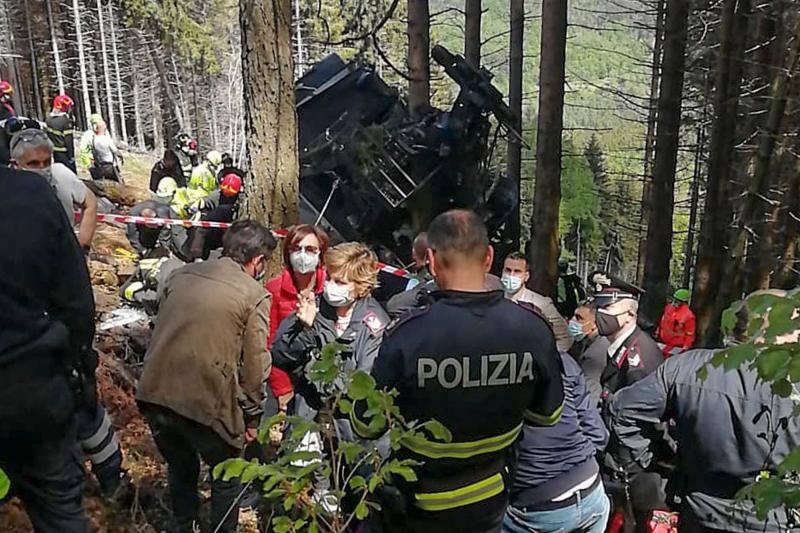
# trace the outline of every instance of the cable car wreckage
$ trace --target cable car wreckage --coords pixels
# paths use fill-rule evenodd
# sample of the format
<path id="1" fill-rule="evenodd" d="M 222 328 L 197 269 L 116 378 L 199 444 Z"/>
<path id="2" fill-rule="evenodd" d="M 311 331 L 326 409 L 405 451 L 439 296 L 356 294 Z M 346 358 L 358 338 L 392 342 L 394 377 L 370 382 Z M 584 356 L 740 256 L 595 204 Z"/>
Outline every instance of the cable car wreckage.
<path id="1" fill-rule="evenodd" d="M 472 208 L 484 218 L 498 253 L 509 248 L 508 223 L 519 200 L 516 185 L 488 165 L 500 130 L 520 138 L 513 128 L 515 120 L 501 93 L 491 84 L 492 74 L 484 68 L 476 70 L 461 57 L 440 46 L 432 48 L 432 57 L 459 86 L 460 91 L 450 111 L 443 111 L 432 107 L 412 115 L 396 90 L 385 83 L 371 66 L 356 62 L 346 63 L 336 54 L 327 57 L 296 82 L 296 102 L 299 128 L 301 220 L 308 223 L 318 223 L 343 240 L 360 240 L 374 247 L 383 261 L 406 263 L 410 262 L 410 244 L 415 234 L 424 229 L 435 215 L 454 207 Z M 490 114 L 497 120 L 496 131 L 492 136 Z"/>

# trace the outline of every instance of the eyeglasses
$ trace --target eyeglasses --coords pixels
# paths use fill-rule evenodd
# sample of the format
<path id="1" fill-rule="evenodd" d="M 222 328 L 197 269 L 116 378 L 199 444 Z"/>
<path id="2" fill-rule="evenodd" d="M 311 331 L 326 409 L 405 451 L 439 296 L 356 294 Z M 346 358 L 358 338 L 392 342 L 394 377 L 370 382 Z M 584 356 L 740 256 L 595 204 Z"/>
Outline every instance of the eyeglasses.
<path id="1" fill-rule="evenodd" d="M 10 150 L 13 152 L 20 142 L 24 142 L 28 143 L 37 140 L 49 140 L 47 133 L 41 130 L 35 129 L 24 129 L 14 134 L 10 143 Z"/>
<path id="2" fill-rule="evenodd" d="M 290 246 L 290 252 L 294 253 L 302 251 L 309 254 L 318 254 L 320 250 L 317 246 L 310 245 L 302 247 L 297 245 L 292 245 L 294 246 Z"/>

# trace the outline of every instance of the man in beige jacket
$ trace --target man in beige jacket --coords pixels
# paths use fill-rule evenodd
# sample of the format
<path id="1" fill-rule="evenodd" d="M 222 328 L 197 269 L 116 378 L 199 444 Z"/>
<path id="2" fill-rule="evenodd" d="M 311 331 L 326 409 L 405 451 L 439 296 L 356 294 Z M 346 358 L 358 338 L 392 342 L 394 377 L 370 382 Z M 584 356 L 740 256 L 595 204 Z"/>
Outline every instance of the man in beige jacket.
<path id="1" fill-rule="evenodd" d="M 525 286 L 530 276 L 528 265 L 526 258 L 518 252 L 513 252 L 505 258 L 501 280 L 507 297 L 516 303 L 524 302 L 534 306 L 543 314 L 553 331 L 558 349 L 563 352 L 568 351 L 574 342 L 568 332 L 566 320 L 560 315 L 551 298 L 537 293 L 529 289 Z"/>
<path id="2" fill-rule="evenodd" d="M 259 280 L 265 271 L 267 260 L 276 246 L 275 239 L 265 227 L 253 220 L 234 223 L 224 236 L 222 257 L 178 269 L 166 280 L 157 320 L 136 395 L 137 401 L 151 428 L 155 442 L 168 464 L 168 480 L 173 510 L 180 531 L 192 531 L 196 524 L 199 510 L 198 483 L 201 459 L 210 467 L 240 454 L 245 442 L 254 440 L 261 412 L 263 382 L 272 362 L 266 348 L 270 299 Z M 212 485 L 211 507 L 212 530 L 225 519 L 219 532 L 235 532 L 238 520 L 238 506 L 233 504 L 239 491 L 238 481 L 213 480 Z"/>

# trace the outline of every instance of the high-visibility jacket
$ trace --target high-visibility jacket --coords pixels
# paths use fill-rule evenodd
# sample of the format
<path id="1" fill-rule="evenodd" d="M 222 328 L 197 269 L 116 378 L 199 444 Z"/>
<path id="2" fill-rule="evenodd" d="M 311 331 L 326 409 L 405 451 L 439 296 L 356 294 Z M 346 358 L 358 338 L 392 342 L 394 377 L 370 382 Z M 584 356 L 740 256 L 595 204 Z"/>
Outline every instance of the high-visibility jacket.
<path id="1" fill-rule="evenodd" d="M 188 183 L 188 189 L 204 190 L 205 194 L 209 194 L 218 188 L 217 176 L 210 170 L 207 162 L 203 162 L 192 170 L 190 179 Z"/>
<path id="2" fill-rule="evenodd" d="M 208 194 L 205 190 L 199 189 L 192 189 L 185 187 L 176 189 L 170 206 L 178 215 L 182 219 L 188 219 L 197 213 L 204 205 L 204 201 Z"/>
<path id="3" fill-rule="evenodd" d="M 695 340 L 696 328 L 696 316 L 688 305 L 683 303 L 677 306 L 670 304 L 666 305 L 660 321 L 658 332 L 660 340 L 665 344 L 663 351 L 667 356 L 672 353 L 673 349 L 678 348 L 682 351 L 688 350 L 693 344 Z"/>
<path id="4" fill-rule="evenodd" d="M 396 404 L 405 420 L 437 420 L 452 432 L 451 442 L 412 438 L 402 438 L 398 458 L 423 462 L 416 470 L 418 482 L 398 484 L 408 503 L 405 514 L 392 518 L 387 530 L 481 532 L 498 530 L 508 501 L 515 463 L 514 445 L 522 431 L 524 423 L 551 426 L 559 422 L 564 398 L 561 375 L 562 366 L 553 335 L 544 318 L 526 304 L 518 305 L 505 298 L 503 291 L 483 292 L 438 291 L 431 294 L 433 302 L 422 309 L 411 310 L 388 327 L 371 373 L 378 387 L 397 390 Z M 350 414 L 354 430 L 363 438 L 376 437 L 365 403 L 357 401 Z"/>
<path id="5" fill-rule="evenodd" d="M 82 134 L 79 144 L 79 148 L 77 156 L 77 160 L 83 167 L 87 169 L 91 167 L 93 162 L 93 154 L 92 145 L 94 136 L 94 132 L 90 129 Z"/>

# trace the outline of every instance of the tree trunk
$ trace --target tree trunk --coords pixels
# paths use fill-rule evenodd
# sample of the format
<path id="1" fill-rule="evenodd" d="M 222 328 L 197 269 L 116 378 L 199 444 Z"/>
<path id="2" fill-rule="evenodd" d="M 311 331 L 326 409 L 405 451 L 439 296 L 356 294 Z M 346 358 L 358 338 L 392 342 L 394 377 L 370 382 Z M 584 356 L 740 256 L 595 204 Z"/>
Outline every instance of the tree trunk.
<path id="1" fill-rule="evenodd" d="M 428 108 L 430 103 L 430 44 L 429 21 L 429 5 L 428 0 L 408 0 L 408 19 L 407 26 L 408 48 L 409 86 L 408 102 L 410 111 L 414 112 Z"/>
<path id="2" fill-rule="evenodd" d="M 98 77 L 94 55 L 95 54 L 89 54 L 89 69 L 92 82 L 92 90 L 95 110 L 98 114 L 102 114 L 102 108 L 100 98 L 100 82 L 98 81 Z"/>
<path id="3" fill-rule="evenodd" d="M 523 53 L 524 11 L 524 0 L 510 0 L 509 75 L 509 106 L 514 116 L 515 122 L 513 126 L 515 130 L 521 134 L 522 130 Z M 507 155 L 507 176 L 511 182 L 515 184 L 518 199 L 521 198 L 521 142 L 516 136 L 511 135 L 508 142 Z M 518 250 L 520 246 L 520 202 L 518 201 L 510 222 L 509 236 L 513 241 L 513 249 Z"/>
<path id="4" fill-rule="evenodd" d="M 35 110 L 38 116 L 44 116 L 42 104 L 42 98 L 38 72 L 39 68 L 33 38 L 31 23 L 32 16 L 31 15 L 28 0 L 23 1 L 26 23 L 27 36 L 29 45 L 30 65 L 34 97 L 35 101 Z"/>
<path id="5" fill-rule="evenodd" d="M 53 18 L 51 0 L 45 0 L 46 9 L 53 53 L 53 59 L 54 63 L 59 94 L 64 94 L 65 92 L 63 75 L 59 49 L 55 26 Z"/>
<path id="6" fill-rule="evenodd" d="M 140 100 L 141 96 L 140 87 L 140 81 L 138 78 L 138 69 L 134 57 L 133 50 L 129 48 L 129 60 L 132 70 L 132 85 L 133 95 L 134 117 L 137 147 L 142 151 L 146 150 L 144 134 L 144 130 L 140 108 Z M 152 112 L 155 116 L 155 108 L 153 108 Z M 155 146 L 156 150 L 159 146 Z"/>
<path id="7" fill-rule="evenodd" d="M 108 115 L 106 119 L 112 138 L 117 139 L 117 133 L 113 110 L 114 108 L 110 77 L 107 47 L 105 35 L 102 0 L 97 0 L 97 5 L 98 23 L 101 42 L 101 57 L 102 55 L 105 92 L 107 111 Z"/>
<path id="8" fill-rule="evenodd" d="M 481 0 L 465 0 L 465 58 L 467 62 L 476 68 L 480 67 L 481 57 L 481 29 L 482 7 Z"/>
<path id="9" fill-rule="evenodd" d="M 768 114 L 760 133 L 753 174 L 747 192 L 738 227 L 731 261 L 727 263 L 725 279 L 735 287 L 742 287 L 743 263 L 746 254 L 753 258 L 753 288 L 768 288 L 771 265 L 773 236 L 769 227 L 761 227 L 761 232 L 756 232 L 762 212 L 758 209 L 768 194 L 771 167 L 775 145 L 783 123 L 787 102 L 787 89 L 791 78 L 797 73 L 800 56 L 800 24 L 796 24 L 796 32 L 785 65 L 776 72 L 771 85 Z M 717 310 L 720 314 L 730 296 L 736 296 L 725 289 L 717 300 Z M 764 259 L 757 256 L 762 253 L 769 254 Z M 751 235 L 758 235 L 756 239 L 751 239 Z"/>
<path id="10" fill-rule="evenodd" d="M 89 123 L 91 112 L 91 105 L 89 93 L 86 62 L 84 50 L 83 38 L 81 26 L 81 14 L 78 0 L 72 0 L 73 17 L 77 41 L 79 68 L 81 80 L 81 91 L 83 104 L 85 123 L 85 127 L 89 128 Z"/>
<path id="11" fill-rule="evenodd" d="M 239 11 L 242 45 L 242 78 L 245 113 L 246 154 L 249 177 L 245 182 L 246 199 L 244 210 L 248 217 L 259 220 L 274 229 L 287 227 L 298 222 L 298 183 L 299 169 L 291 35 L 291 0 L 240 0 Z M 276 274 L 282 266 L 280 261 L 272 261 L 270 270 Z"/>
<path id="12" fill-rule="evenodd" d="M 672 244 L 675 177 L 679 140 L 689 7 L 689 0 L 668 0 L 666 7 L 663 71 L 659 94 L 655 154 L 652 185 L 652 197 L 660 200 L 651 204 L 647 235 L 644 280 L 643 284 L 646 292 L 642 299 L 640 314 L 652 321 L 657 321 L 669 291 L 670 262 L 672 254 Z"/>
<path id="13" fill-rule="evenodd" d="M 646 241 L 645 237 L 650 213 L 652 181 L 653 156 L 655 145 L 655 134 L 657 115 L 658 94 L 661 70 L 661 62 L 663 50 L 664 22 L 664 13 L 666 0 L 659 0 L 657 7 L 654 42 L 653 47 L 649 105 L 645 143 L 642 192 L 640 215 L 639 237 L 637 261 L 636 283 L 640 284 L 643 282 L 646 251 Z"/>
<path id="14" fill-rule="evenodd" d="M 694 163 L 694 170 L 692 179 L 690 201 L 690 208 L 687 237 L 685 248 L 684 268 L 682 278 L 682 287 L 687 288 L 690 286 L 692 270 L 694 263 L 694 246 L 699 196 L 702 168 L 701 155 L 705 146 L 705 131 L 706 111 L 704 110 L 697 136 L 697 144 Z"/>
<path id="15" fill-rule="evenodd" d="M 714 315 L 715 304 L 727 255 L 726 250 L 728 227 L 732 213 L 730 193 L 731 185 L 730 177 L 732 159 L 736 142 L 735 134 L 743 71 L 743 62 L 750 4 L 750 0 L 726 0 L 723 9 L 719 54 L 715 89 L 713 121 L 710 142 L 705 206 L 698 243 L 698 257 L 696 262 L 692 306 L 697 316 L 697 337 L 699 346 L 711 346 L 718 336 L 719 318 Z"/>
<path id="16" fill-rule="evenodd" d="M 162 134 L 163 129 L 159 123 L 160 110 L 161 108 L 157 106 L 157 102 L 155 86 L 151 86 L 151 107 L 154 111 L 152 114 L 153 142 L 154 148 L 157 154 L 166 148 L 167 148 L 167 144 L 164 140 L 161 134 Z"/>
<path id="17" fill-rule="evenodd" d="M 539 77 L 539 112 L 537 126 L 536 175 L 533 211 L 531 225 L 531 242 L 530 261 L 532 276 L 529 285 L 537 292 L 549 296 L 554 295 L 557 279 L 557 264 L 559 252 L 559 240 L 558 229 L 561 192 L 561 169 L 566 43 L 568 6 L 566 0 L 543 0 L 541 30 L 541 57 Z"/>
<path id="18" fill-rule="evenodd" d="M 158 74 L 161 90 L 161 98 L 162 102 L 166 101 L 166 105 L 161 107 L 162 110 L 166 109 L 167 113 L 162 122 L 162 126 L 166 137 L 166 143 L 180 131 L 184 129 L 184 120 L 181 109 L 180 103 L 167 76 L 167 71 L 160 51 L 156 45 L 150 40 L 146 40 L 143 34 L 140 31 L 138 34 L 140 42 L 148 47 L 153 64 Z"/>
<path id="19" fill-rule="evenodd" d="M 110 0 L 108 5 L 109 13 L 109 23 L 111 38 L 112 50 L 116 82 L 118 107 L 119 112 L 120 128 L 123 143 L 127 145 L 128 141 L 126 118 L 123 95 L 119 61 L 113 8 Z"/>

